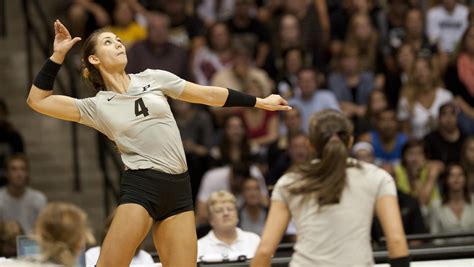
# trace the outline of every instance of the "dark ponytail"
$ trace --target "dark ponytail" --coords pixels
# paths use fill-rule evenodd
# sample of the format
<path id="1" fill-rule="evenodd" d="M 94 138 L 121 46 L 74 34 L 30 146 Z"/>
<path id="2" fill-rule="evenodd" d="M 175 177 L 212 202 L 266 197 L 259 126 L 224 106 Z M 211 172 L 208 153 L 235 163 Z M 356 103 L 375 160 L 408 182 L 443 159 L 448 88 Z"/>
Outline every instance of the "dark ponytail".
<path id="1" fill-rule="evenodd" d="M 349 156 L 349 147 L 352 137 L 353 127 L 350 121 L 342 113 L 331 110 L 327 110 L 317 113 L 310 119 L 310 140 L 316 151 L 316 158 L 318 162 L 307 163 L 297 168 L 295 172 L 301 174 L 301 178 L 289 186 L 290 193 L 295 194 L 301 194 L 315 196 L 320 206 L 339 203 L 342 192 L 346 184 L 346 169 L 348 166 L 347 160 Z"/>
<path id="2" fill-rule="evenodd" d="M 83 68 L 82 73 L 83 78 L 86 80 L 87 84 L 94 88 L 97 91 L 105 90 L 105 85 L 102 77 L 99 70 L 93 65 L 89 62 L 88 57 L 96 53 L 96 48 L 98 36 L 102 33 L 107 31 L 103 29 L 100 29 L 93 32 L 86 40 L 83 46 L 82 54 L 81 59 Z"/>

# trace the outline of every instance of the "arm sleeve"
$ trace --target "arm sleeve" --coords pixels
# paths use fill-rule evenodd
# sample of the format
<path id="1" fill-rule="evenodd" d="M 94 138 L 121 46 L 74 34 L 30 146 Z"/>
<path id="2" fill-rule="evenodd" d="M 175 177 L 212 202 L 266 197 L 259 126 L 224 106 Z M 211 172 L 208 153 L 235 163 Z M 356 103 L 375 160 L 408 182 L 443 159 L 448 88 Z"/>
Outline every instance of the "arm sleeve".
<path id="1" fill-rule="evenodd" d="M 184 89 L 185 84 L 185 80 L 170 72 L 161 70 L 153 70 L 154 79 L 159 83 L 159 87 L 160 87 L 164 94 L 173 98 L 176 98 L 180 96 Z"/>
<path id="2" fill-rule="evenodd" d="M 436 10 L 432 10 L 434 9 L 428 11 L 426 22 L 427 26 L 426 27 L 426 32 L 430 42 L 434 43 L 438 41 L 438 39 L 440 36 L 440 30 L 438 24 L 438 20 Z"/>
<path id="3" fill-rule="evenodd" d="M 95 97 L 90 97 L 92 98 L 78 99 L 74 99 L 76 105 L 80 112 L 80 118 L 79 123 L 83 124 L 96 129 L 99 130 L 98 125 L 96 119 L 96 108 L 97 98 Z"/>

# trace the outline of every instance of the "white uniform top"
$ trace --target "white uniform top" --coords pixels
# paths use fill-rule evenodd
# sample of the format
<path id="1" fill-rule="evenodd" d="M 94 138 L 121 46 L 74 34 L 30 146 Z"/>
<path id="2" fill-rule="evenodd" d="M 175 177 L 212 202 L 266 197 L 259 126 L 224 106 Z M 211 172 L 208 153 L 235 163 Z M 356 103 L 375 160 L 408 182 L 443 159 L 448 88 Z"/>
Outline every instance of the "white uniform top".
<path id="1" fill-rule="evenodd" d="M 371 164 L 360 162 L 361 167 L 351 167 L 346 170 L 346 185 L 343 190 L 339 204 L 328 205 L 320 208 L 317 202 L 314 198 L 303 201 L 303 195 L 291 195 L 287 187 L 300 177 L 294 173 L 286 174 L 279 179 L 272 193 L 272 199 L 284 202 L 288 207 L 296 226 L 297 238 L 292 259 L 289 266 L 293 267 L 332 266 L 373 266 L 373 258 L 370 240 L 370 232 L 376 200 L 381 197 L 387 195 L 396 196 L 396 187 L 393 179 L 386 171 Z M 353 158 L 348 161 L 355 161 Z"/>
<path id="2" fill-rule="evenodd" d="M 176 98 L 184 91 L 185 81 L 177 76 L 167 71 L 148 69 L 140 73 L 129 75 L 131 80 L 127 92 L 123 94 L 116 93 L 111 91 L 99 91 L 95 97 L 74 100 L 81 114 L 79 123 L 92 127 L 103 133 L 110 139 L 115 142 L 120 152 L 123 163 L 129 169 L 153 169 L 172 174 L 179 174 L 187 171 L 185 155 L 179 131 L 167 100 L 167 96 Z"/>

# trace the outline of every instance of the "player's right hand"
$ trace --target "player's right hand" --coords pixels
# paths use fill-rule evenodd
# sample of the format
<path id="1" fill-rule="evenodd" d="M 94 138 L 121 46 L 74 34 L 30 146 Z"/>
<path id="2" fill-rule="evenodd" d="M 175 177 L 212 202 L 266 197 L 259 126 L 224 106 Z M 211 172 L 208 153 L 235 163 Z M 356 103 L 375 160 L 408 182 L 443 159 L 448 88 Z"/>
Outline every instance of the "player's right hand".
<path id="1" fill-rule="evenodd" d="M 65 56 L 70 49 L 71 49 L 74 44 L 81 40 L 81 38 L 79 37 L 72 38 L 69 32 L 65 26 L 58 20 L 57 19 L 54 23 L 55 32 L 54 47 L 54 53 L 60 55 Z"/>

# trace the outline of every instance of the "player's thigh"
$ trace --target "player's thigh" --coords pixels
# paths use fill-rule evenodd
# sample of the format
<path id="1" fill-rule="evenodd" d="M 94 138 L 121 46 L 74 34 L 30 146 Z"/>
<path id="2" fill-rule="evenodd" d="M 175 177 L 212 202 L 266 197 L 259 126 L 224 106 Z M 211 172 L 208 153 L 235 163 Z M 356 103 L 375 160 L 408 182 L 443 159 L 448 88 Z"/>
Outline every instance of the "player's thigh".
<path id="1" fill-rule="evenodd" d="M 128 203 L 120 205 L 117 209 L 116 212 L 101 248 L 99 259 L 96 267 L 105 267 L 112 266 L 117 267 L 126 266 L 128 267 L 138 247 L 146 236 L 150 229 L 153 223 L 153 221 L 148 212 L 145 208 L 137 204 Z"/>
<path id="2" fill-rule="evenodd" d="M 170 217 L 160 222 L 156 223 L 153 232 L 153 240 L 161 261 L 164 267 L 195 267 L 197 259 L 197 242 L 194 212 L 192 211 L 187 211 Z"/>

